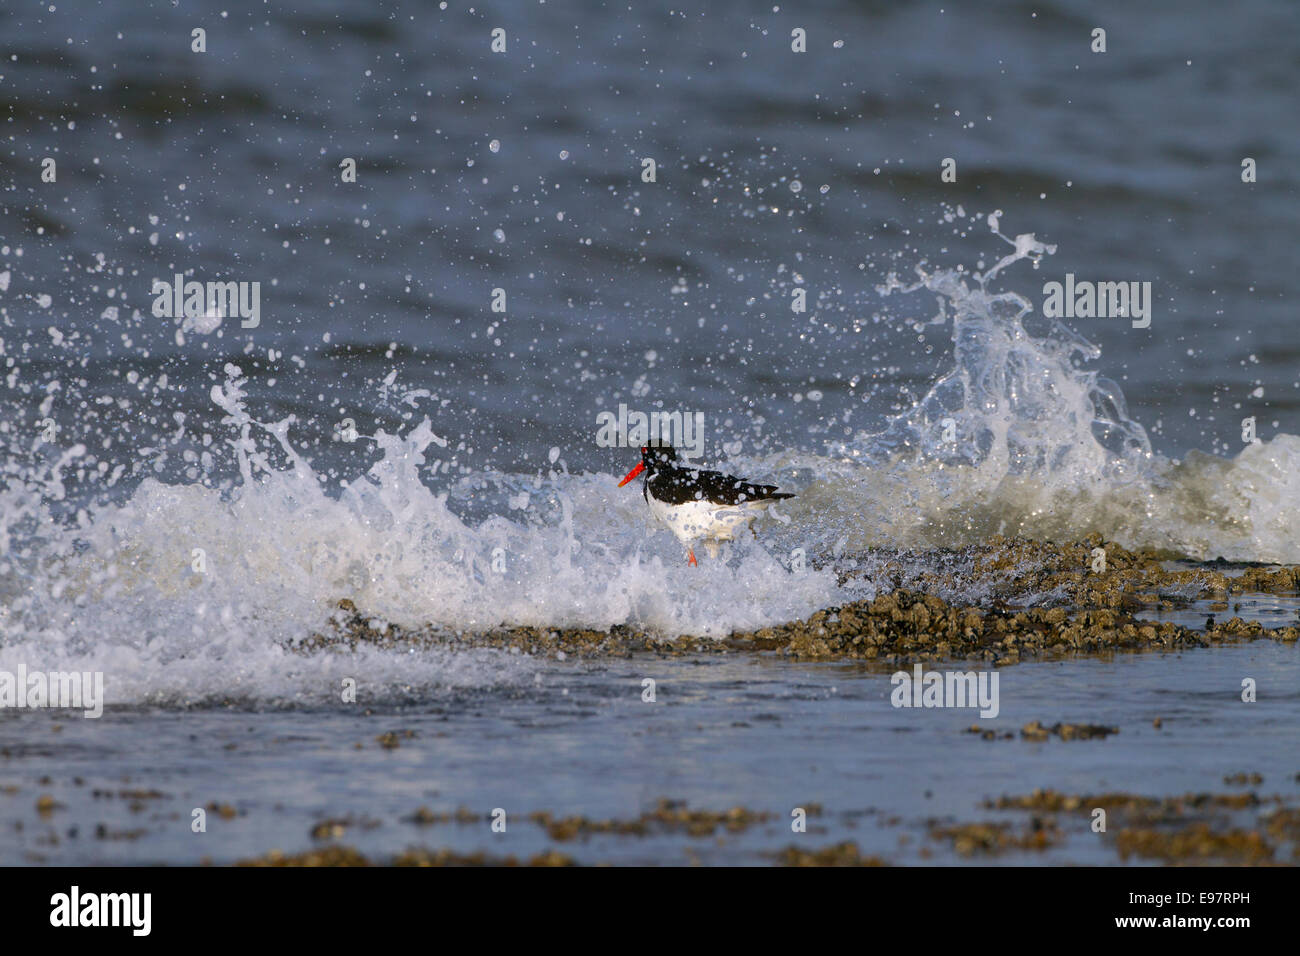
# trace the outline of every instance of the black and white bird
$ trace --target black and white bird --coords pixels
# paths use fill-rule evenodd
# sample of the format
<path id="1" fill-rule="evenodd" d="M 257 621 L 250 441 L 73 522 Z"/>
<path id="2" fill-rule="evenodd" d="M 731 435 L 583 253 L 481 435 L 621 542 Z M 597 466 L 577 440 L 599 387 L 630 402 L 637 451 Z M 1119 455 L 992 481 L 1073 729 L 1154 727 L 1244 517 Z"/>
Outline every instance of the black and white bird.
<path id="1" fill-rule="evenodd" d="M 737 530 L 748 525 L 774 501 L 795 497 L 790 493 L 778 492 L 775 485 L 757 485 L 723 473 L 677 465 L 677 451 L 670 445 L 641 447 L 641 460 L 618 484 L 622 487 L 645 473 L 643 494 L 652 512 L 688 549 L 688 565 L 697 566 L 693 543 L 702 540 L 711 557 L 717 558 L 719 542 L 733 540 Z"/>

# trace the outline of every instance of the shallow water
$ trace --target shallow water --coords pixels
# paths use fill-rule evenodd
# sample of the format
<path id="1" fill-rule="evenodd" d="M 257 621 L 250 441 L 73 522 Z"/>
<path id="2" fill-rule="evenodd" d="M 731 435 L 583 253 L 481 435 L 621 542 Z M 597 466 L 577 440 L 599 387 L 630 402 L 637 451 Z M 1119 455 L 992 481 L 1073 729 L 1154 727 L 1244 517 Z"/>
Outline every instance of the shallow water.
<path id="1" fill-rule="evenodd" d="M 359 715 L 364 704 L 283 712 L 209 709 L 197 711 L 112 710 L 98 721 L 38 714 L 0 716 L 4 782 L 20 789 L 0 797 L 5 817 L 23 824 L 0 829 L 0 859 L 7 863 L 229 862 L 279 848 L 289 853 L 320 845 L 308 832 L 323 819 L 352 818 L 340 842 L 380 857 L 417 845 L 526 857 L 551 846 L 584 862 L 762 864 L 789 844 L 811 849 L 847 840 L 894 863 L 960 862 L 948 843 L 928 837 L 929 822 L 1011 821 L 1021 831 L 1030 814 L 984 809 L 981 801 L 1048 788 L 1077 794 L 1123 792 L 1153 796 L 1242 791 L 1222 778 L 1241 772 L 1263 775 L 1253 793 L 1296 800 L 1300 723 L 1300 663 L 1293 647 L 1260 642 L 1206 650 L 1021 664 L 1000 671 L 1000 715 L 984 721 L 972 710 L 892 708 L 889 675 L 858 666 L 797 664 L 749 655 L 540 663 L 534 680 L 504 691 L 455 691 Z M 709 811 L 740 805 L 774 817 L 738 834 L 696 837 L 653 831 L 647 837 L 599 835 L 558 843 L 525 816 L 534 811 L 608 819 L 634 819 L 664 796 Z M 977 858 L 986 863 L 1119 863 L 1112 838 L 1091 833 L 1087 816 L 1061 815 L 1064 842 L 1050 849 Z M 1104 739 L 1034 742 L 1019 738 L 1018 729 L 1032 720 L 1113 724 L 1120 732 Z M 437 812 L 470 809 L 478 821 L 420 826 L 402 820 L 422 805 Z M 190 811 L 213 801 L 233 806 L 240 814 L 229 821 L 209 812 L 207 834 L 190 833 Z M 129 799 L 92 796 L 94 790 L 155 789 L 164 794 L 131 813 Z M 821 803 L 805 834 L 790 833 L 789 810 Z M 65 805 L 42 821 L 34 809 L 40 793 Z M 1246 675 L 1258 680 L 1258 702 L 1240 702 L 1240 683 Z M 972 724 L 1018 735 L 990 741 L 964 732 Z M 390 751 L 373 739 L 388 731 L 415 731 Z M 492 833 L 486 818 L 498 806 L 507 812 L 507 832 Z M 642 679 L 656 679 L 656 703 L 642 702 Z M 101 822 L 111 835 L 139 831 L 133 839 L 95 837 Z M 1236 816 L 1253 825 L 1264 808 Z"/>
<path id="2" fill-rule="evenodd" d="M 1270 594 L 1266 595 L 1244 594 L 1230 595 L 1228 601 L 1201 600 L 1189 601 L 1172 608 L 1158 608 L 1144 609 L 1135 613 L 1138 618 L 1170 622 L 1195 630 L 1205 630 L 1208 618 L 1221 623 L 1235 617 L 1257 622 L 1268 628 L 1296 626 L 1300 617 L 1300 594 Z"/>

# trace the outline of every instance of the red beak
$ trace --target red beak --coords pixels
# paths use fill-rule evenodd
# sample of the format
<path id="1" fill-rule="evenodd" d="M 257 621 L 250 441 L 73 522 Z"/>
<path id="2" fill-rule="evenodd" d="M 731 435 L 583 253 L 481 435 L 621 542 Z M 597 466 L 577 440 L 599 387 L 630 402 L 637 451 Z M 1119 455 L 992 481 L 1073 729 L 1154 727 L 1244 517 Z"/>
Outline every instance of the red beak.
<path id="1" fill-rule="evenodd" d="M 644 461 L 637 464 L 619 483 L 618 487 L 622 487 L 630 482 L 640 475 L 645 467 Z"/>

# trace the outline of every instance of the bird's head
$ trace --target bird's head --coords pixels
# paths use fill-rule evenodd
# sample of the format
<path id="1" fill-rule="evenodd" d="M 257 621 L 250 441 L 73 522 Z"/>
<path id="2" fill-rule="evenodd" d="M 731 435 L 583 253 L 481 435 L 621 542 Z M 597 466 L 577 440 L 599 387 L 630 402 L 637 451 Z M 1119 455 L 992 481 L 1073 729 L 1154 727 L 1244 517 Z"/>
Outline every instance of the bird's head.
<path id="1" fill-rule="evenodd" d="M 677 454 L 674 447 L 666 445 L 645 445 L 641 447 L 641 460 L 619 483 L 619 487 L 626 485 L 637 477 L 644 471 L 653 472 L 657 467 L 667 464 L 671 464 L 677 461 Z"/>

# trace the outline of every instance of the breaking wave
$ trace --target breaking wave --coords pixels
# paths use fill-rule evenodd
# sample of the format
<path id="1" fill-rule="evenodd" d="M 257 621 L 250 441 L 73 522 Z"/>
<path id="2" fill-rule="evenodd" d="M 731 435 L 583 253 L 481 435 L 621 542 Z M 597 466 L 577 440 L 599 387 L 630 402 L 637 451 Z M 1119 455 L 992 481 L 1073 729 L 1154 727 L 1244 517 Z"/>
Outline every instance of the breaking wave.
<path id="1" fill-rule="evenodd" d="M 149 439 L 185 463 L 181 474 L 127 476 L 95 458 L 89 436 L 66 444 L 35 439 L 8 410 L 0 434 L 0 669 L 104 670 L 109 703 L 190 702 L 218 697 L 299 702 L 334 700 L 342 677 L 358 677 L 378 693 L 525 684 L 542 678 L 538 662 L 498 651 L 400 651 L 363 648 L 350 654 L 300 654 L 294 646 L 325 625 L 339 598 L 350 598 L 376 622 L 478 631 L 504 625 L 607 628 L 617 625 L 708 637 L 785 621 L 876 590 L 869 574 L 848 588 L 835 572 L 870 548 L 958 547 L 1001 534 L 1067 540 L 1096 531 L 1127 546 L 1155 546 L 1189 558 L 1298 562 L 1300 437 L 1286 435 L 1248 446 L 1233 460 L 1195 452 L 1179 462 L 1156 455 L 1116 385 L 1085 367 L 1099 350 L 1059 322 L 1044 319 L 1016 292 L 991 292 L 988 285 L 1024 260 L 1033 267 L 1054 248 L 1027 234 L 1005 239 L 1013 249 L 987 273 L 920 269 L 912 284 L 887 276 L 881 294 L 932 296 L 953 341 L 953 364 L 920 401 L 878 430 L 818 450 L 794 449 L 720 463 L 751 478 L 775 480 L 799 493 L 751 538 L 735 544 L 727 560 L 687 567 L 675 539 L 653 527 L 640 495 L 616 488 L 614 474 L 569 474 L 561 461 L 534 475 L 438 471 L 448 445 L 437 433 L 436 409 L 401 432 L 362 436 L 373 450 L 369 467 L 348 477 L 325 474 L 295 442 L 294 419 L 258 421 L 240 364 L 226 360 L 210 393 L 216 439 L 196 447 L 182 426 Z M 0 340 L 15 397 L 22 350 Z M 69 494 L 70 479 L 90 493 Z M 428 394 L 407 392 L 412 407 Z"/>

